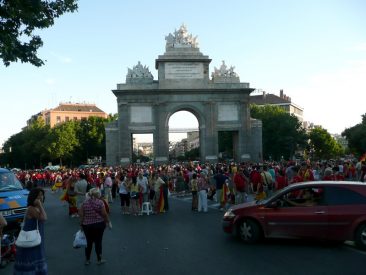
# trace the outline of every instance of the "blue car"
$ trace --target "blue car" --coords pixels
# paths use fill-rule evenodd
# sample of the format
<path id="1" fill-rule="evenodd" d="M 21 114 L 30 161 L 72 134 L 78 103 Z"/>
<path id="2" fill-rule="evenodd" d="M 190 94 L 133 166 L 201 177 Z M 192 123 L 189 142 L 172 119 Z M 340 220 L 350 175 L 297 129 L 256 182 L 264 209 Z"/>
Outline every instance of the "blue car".
<path id="1" fill-rule="evenodd" d="M 21 183 L 16 177 L 13 172 L 3 168 L 0 168 L 0 211 L 3 216 L 6 220 L 8 224 L 7 229 L 18 228 L 21 222 L 22 222 L 27 208 L 27 199 L 29 191 L 23 187 Z"/>

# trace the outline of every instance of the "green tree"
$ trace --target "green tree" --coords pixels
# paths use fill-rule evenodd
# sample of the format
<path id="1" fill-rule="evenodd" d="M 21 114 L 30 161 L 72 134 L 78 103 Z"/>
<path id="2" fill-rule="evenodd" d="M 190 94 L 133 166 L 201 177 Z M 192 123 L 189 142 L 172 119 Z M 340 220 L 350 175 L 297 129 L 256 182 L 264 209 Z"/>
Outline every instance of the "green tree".
<path id="1" fill-rule="evenodd" d="M 320 160 L 321 159 L 329 159 L 338 157 L 342 155 L 344 151 L 342 147 L 326 130 L 319 126 L 311 130 L 309 134 L 309 143 L 310 149 L 309 151 L 310 157 Z"/>
<path id="2" fill-rule="evenodd" d="M 49 127 L 45 125 L 44 120 L 40 117 L 34 121 L 26 128 L 21 132 L 14 135 L 4 144 L 5 157 L 4 158 L 10 166 L 14 167 L 25 168 L 40 168 L 42 165 L 42 160 L 49 158 L 44 149 L 44 137 L 48 135 Z"/>
<path id="3" fill-rule="evenodd" d="M 76 126 L 76 136 L 79 141 L 79 145 L 75 149 L 74 155 L 73 157 L 75 161 L 80 162 L 84 162 L 91 157 L 102 156 L 102 158 L 105 158 L 105 124 L 107 120 L 99 117 L 90 117 L 85 120 L 81 120 Z"/>
<path id="4" fill-rule="evenodd" d="M 262 120 L 262 131 L 263 153 L 264 158 L 267 159 L 279 160 L 283 157 L 288 160 L 293 157 L 296 151 L 305 148 L 307 139 L 306 133 L 301 123 L 296 116 L 288 114 L 285 110 L 277 106 L 269 105 L 261 106 L 251 105 L 250 109 L 251 113 L 251 117 Z"/>
<path id="5" fill-rule="evenodd" d="M 60 165 L 62 165 L 62 160 L 70 161 L 71 163 L 74 150 L 79 145 L 79 141 L 76 136 L 76 128 L 75 124 L 78 122 L 70 121 L 59 125 L 51 129 L 50 133 L 47 137 L 47 142 L 45 142 L 47 145 L 46 151 L 47 149 L 52 161 L 57 159 L 60 161 Z"/>
<path id="6" fill-rule="evenodd" d="M 40 66 L 45 63 L 37 56 L 37 50 L 44 44 L 40 36 L 34 34 L 34 30 L 47 28 L 53 25 L 56 18 L 67 12 L 73 12 L 77 10 L 77 0 L 58 0 L 52 1 L 30 0 L 0 0 L 0 56 L 5 66 L 9 66 L 11 62 L 16 62 L 19 60 L 26 63 L 28 62 L 36 66 Z"/>
<path id="7" fill-rule="evenodd" d="M 218 148 L 220 153 L 222 153 L 224 159 L 225 158 L 232 158 L 233 156 L 233 132 L 231 131 L 219 131 L 218 134 Z"/>
<path id="8" fill-rule="evenodd" d="M 108 115 L 107 122 L 111 122 L 117 120 L 118 118 L 118 113 L 113 114 L 111 113 Z"/>
<path id="9" fill-rule="evenodd" d="M 348 141 L 348 146 L 351 152 L 357 156 L 359 156 L 365 153 L 366 151 L 366 112 L 362 117 L 362 122 L 352 127 L 346 129 L 342 132 L 342 136 L 346 137 Z"/>
<path id="10" fill-rule="evenodd" d="M 194 148 L 189 151 L 185 152 L 185 159 L 188 160 L 198 160 L 199 158 L 199 146 L 198 148 Z"/>
<path id="11" fill-rule="evenodd" d="M 26 140 L 24 132 L 21 132 L 11 136 L 4 144 L 3 149 L 5 153 L 3 154 L 2 155 L 2 164 L 3 166 L 23 168 L 26 162 L 26 158 L 28 155 L 22 149 L 21 145 L 25 143 Z M 21 160 L 24 163 L 20 163 Z"/>

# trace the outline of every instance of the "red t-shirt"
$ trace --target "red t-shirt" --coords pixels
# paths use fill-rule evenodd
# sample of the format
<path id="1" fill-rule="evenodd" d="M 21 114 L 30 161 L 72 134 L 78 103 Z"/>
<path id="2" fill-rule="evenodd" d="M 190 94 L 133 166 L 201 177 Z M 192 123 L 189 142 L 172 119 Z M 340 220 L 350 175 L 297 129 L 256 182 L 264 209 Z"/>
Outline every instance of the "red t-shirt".
<path id="1" fill-rule="evenodd" d="M 236 188 L 239 192 L 244 192 L 245 190 L 246 181 L 243 175 L 236 173 L 233 180 Z"/>
<path id="2" fill-rule="evenodd" d="M 276 180 L 277 185 L 276 186 L 277 190 L 281 190 L 282 189 L 288 185 L 287 182 L 286 177 L 284 176 L 277 175 Z"/>

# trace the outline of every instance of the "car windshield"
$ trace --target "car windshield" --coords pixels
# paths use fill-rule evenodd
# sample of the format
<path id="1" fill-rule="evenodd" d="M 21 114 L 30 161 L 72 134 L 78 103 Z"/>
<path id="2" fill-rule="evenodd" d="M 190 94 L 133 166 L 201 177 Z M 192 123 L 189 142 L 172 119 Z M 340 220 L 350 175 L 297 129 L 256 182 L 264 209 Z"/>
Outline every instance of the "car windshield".
<path id="1" fill-rule="evenodd" d="M 0 192 L 4 192 L 8 191 L 19 190 L 23 189 L 23 186 L 13 173 L 9 172 L 4 172 L 6 173 L 0 173 Z"/>

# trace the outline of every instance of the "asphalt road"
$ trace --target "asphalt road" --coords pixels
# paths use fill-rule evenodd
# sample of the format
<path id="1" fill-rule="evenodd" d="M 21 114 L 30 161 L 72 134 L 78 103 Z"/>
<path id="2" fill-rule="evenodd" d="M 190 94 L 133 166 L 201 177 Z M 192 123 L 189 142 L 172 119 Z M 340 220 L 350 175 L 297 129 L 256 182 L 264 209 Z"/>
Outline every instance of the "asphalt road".
<path id="1" fill-rule="evenodd" d="M 103 256 L 107 261 L 105 265 L 96 266 L 96 258 L 93 250 L 91 266 L 84 266 L 84 249 L 73 249 L 72 245 L 73 237 L 78 229 L 78 220 L 69 218 L 67 214 L 67 206 L 62 204 L 58 198 L 59 194 L 52 194 L 47 189 L 45 206 L 48 215 L 48 219 L 45 227 L 46 233 L 45 243 L 48 266 L 50 275 L 97 274 L 130 275 L 149 274 L 207 274 L 212 275 L 251 274 L 333 274 L 366 274 L 366 253 L 357 250 L 350 245 L 333 245 L 315 241 L 314 242 L 294 240 L 268 240 L 256 245 L 247 245 L 243 244 L 235 238 L 224 234 L 221 228 L 221 220 L 223 212 L 218 211 L 212 203 L 208 213 L 198 213 L 190 211 L 190 198 L 170 198 L 170 211 L 163 214 L 137 217 L 121 215 L 118 199 L 111 206 L 111 218 L 114 229 L 105 231 L 103 242 Z M 0 271 L 0 275 L 12 274 L 12 263 Z"/>

